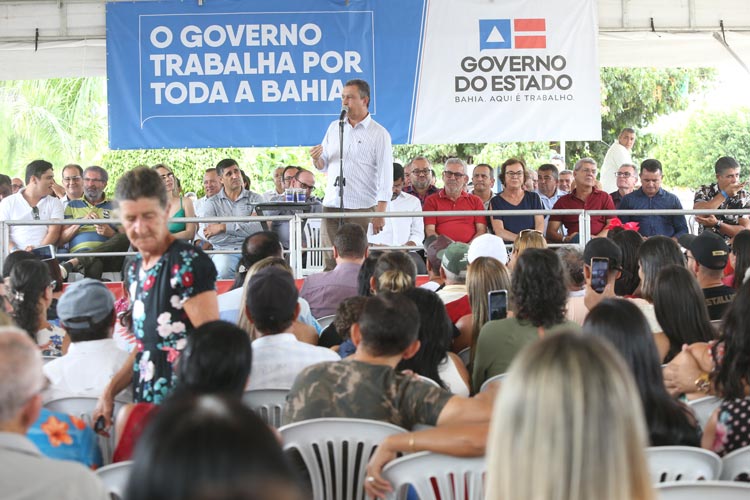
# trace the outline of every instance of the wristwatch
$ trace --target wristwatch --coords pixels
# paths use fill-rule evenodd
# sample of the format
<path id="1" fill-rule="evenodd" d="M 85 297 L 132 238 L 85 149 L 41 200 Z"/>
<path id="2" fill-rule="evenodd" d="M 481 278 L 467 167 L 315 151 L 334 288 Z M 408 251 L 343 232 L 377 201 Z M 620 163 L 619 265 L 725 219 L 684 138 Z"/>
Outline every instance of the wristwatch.
<path id="1" fill-rule="evenodd" d="M 724 222 L 720 219 L 717 219 L 717 221 L 714 227 L 714 228 L 718 230 L 723 223 Z"/>

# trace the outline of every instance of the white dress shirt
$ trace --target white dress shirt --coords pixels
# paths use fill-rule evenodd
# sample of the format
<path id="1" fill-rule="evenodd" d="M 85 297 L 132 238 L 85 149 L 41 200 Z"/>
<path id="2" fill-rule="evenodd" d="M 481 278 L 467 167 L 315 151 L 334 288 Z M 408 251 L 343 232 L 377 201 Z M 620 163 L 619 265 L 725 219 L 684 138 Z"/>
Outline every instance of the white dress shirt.
<path id="1" fill-rule="evenodd" d="M 344 124 L 344 176 L 346 181 L 344 188 L 344 209 L 360 209 L 373 207 L 380 201 L 390 201 L 392 194 L 392 183 L 393 163 L 391 137 L 387 130 L 368 116 L 353 128 L 347 119 Z M 339 121 L 337 120 L 331 123 L 322 142 L 323 151 L 321 157 L 325 166 L 322 171 L 327 172 L 327 184 L 323 205 L 330 208 L 340 207 L 339 188 L 335 183 L 340 171 Z"/>
<path id="2" fill-rule="evenodd" d="M 369 243 L 390 246 L 399 246 L 411 241 L 420 246 L 424 238 L 424 220 L 422 216 L 398 218 L 387 218 L 385 227 L 378 235 L 373 234 L 372 223 L 368 227 L 368 239 Z M 418 198 L 407 193 L 401 192 L 397 198 L 388 202 L 387 212 L 417 212 L 421 213 L 422 207 Z"/>
<path id="3" fill-rule="evenodd" d="M 247 390 L 262 389 L 290 389 L 299 373 L 308 366 L 322 362 L 340 361 L 339 354 L 327 348 L 312 345 L 298 341 L 292 333 L 281 333 L 260 337 L 252 342 L 253 358 L 252 370 Z"/>

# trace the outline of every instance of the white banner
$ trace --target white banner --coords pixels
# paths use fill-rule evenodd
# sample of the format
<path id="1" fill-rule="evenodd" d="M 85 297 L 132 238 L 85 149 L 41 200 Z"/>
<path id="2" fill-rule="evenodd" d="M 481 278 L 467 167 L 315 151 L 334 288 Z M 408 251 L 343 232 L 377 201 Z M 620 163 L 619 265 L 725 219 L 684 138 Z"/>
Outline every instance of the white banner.
<path id="1" fill-rule="evenodd" d="M 409 139 L 412 143 L 494 142 L 561 140 L 597 140 L 601 139 L 599 68 L 597 50 L 597 17 L 595 0 L 505 0 L 497 2 L 474 0 L 432 0 L 427 11 L 419 75 L 416 112 Z"/>

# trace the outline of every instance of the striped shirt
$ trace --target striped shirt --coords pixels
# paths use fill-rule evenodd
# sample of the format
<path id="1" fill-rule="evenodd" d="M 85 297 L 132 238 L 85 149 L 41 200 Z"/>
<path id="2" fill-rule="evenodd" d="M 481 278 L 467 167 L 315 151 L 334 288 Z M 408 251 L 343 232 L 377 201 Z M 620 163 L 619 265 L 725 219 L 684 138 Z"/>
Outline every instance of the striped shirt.
<path id="1" fill-rule="evenodd" d="M 392 190 L 393 159 L 390 133 L 369 115 L 353 128 L 347 119 L 344 124 L 344 175 L 346 182 L 344 189 L 344 209 L 360 209 L 374 207 L 379 201 L 386 202 L 391 200 Z M 328 181 L 323 202 L 324 207 L 335 208 L 340 207 L 339 188 L 336 182 L 340 172 L 339 122 L 335 121 L 330 124 L 322 143 L 323 150 L 322 157 L 325 167 L 321 170 L 328 173 Z"/>
<path id="2" fill-rule="evenodd" d="M 69 201 L 65 209 L 64 214 L 64 219 L 83 219 L 91 212 L 95 213 L 97 219 L 106 219 L 110 218 L 113 207 L 112 201 L 105 198 L 102 202 L 94 205 L 89 202 L 84 198 Z M 74 253 L 94 250 L 96 248 L 109 238 L 105 236 L 97 233 L 95 225 L 91 224 L 82 224 L 69 243 L 69 252 Z M 116 230 L 115 226 L 111 227 Z"/>

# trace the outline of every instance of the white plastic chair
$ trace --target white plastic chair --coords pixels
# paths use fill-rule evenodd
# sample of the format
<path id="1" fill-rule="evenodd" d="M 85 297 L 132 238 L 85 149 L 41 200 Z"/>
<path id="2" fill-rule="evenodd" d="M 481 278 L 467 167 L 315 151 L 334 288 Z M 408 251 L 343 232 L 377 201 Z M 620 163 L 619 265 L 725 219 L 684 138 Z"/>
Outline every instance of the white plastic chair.
<path id="1" fill-rule="evenodd" d="M 741 481 L 746 482 L 750 481 L 750 445 L 733 451 L 726 455 L 722 459 L 722 470 L 720 479 L 727 481 Z"/>
<path id="2" fill-rule="evenodd" d="M 116 500 L 122 498 L 130 475 L 133 463 L 132 461 L 124 461 L 105 466 L 98 469 L 95 472 L 105 486 L 107 490 Z"/>
<path id="3" fill-rule="evenodd" d="M 308 219 L 305 223 L 303 227 L 304 238 L 307 244 L 307 248 L 312 249 L 321 247 L 321 219 Z M 311 274 L 322 271 L 324 267 L 324 251 L 310 251 L 306 253 L 306 265 L 304 270 L 305 274 Z"/>
<path id="4" fill-rule="evenodd" d="M 385 422 L 362 419 L 332 418 L 310 420 L 287 425 L 279 429 L 286 450 L 297 450 L 301 456 L 309 473 L 314 500 L 361 500 L 365 499 L 364 484 L 365 470 L 368 461 L 377 445 L 389 435 L 406 432 L 403 428 Z"/>
<path id="5" fill-rule="evenodd" d="M 468 367 L 470 362 L 470 347 L 466 347 L 460 351 L 457 354 L 465 366 Z"/>
<path id="6" fill-rule="evenodd" d="M 486 462 L 485 457 L 466 458 L 449 456 L 427 452 L 419 452 L 399 458 L 386 465 L 383 470 L 383 477 L 389 481 L 393 487 L 393 492 L 386 497 L 390 500 L 405 500 L 407 496 L 408 486 L 411 485 L 421 500 L 484 500 L 484 478 L 486 471 Z"/>
<path id="7" fill-rule="evenodd" d="M 322 329 L 323 328 L 324 329 L 332 323 L 335 318 L 335 315 L 331 315 L 327 316 L 324 316 L 320 318 L 316 318 Z"/>
<path id="8" fill-rule="evenodd" d="M 693 482 L 683 481 L 656 485 L 659 500 L 747 500 L 750 496 L 750 483 L 745 483 L 722 481 L 701 481 Z"/>
<path id="9" fill-rule="evenodd" d="M 688 402 L 688 406 L 692 409 L 701 428 L 704 429 L 710 417 L 715 409 L 719 407 L 722 401 L 721 398 L 713 396 L 709 396 L 694 400 Z"/>
<path id="10" fill-rule="evenodd" d="M 92 420 L 92 415 L 98 400 L 93 397 L 64 397 L 51 400 L 44 404 L 44 407 L 50 410 L 65 413 L 79 418 L 85 422 L 89 427 L 94 428 L 94 423 Z M 98 436 L 100 447 L 105 465 L 111 463 L 115 447 L 114 424 L 114 420 L 120 409 L 126 402 L 115 400 L 112 418 L 112 426 L 109 431 L 110 437 Z"/>
<path id="11" fill-rule="evenodd" d="M 695 447 L 679 446 L 663 446 L 661 447 L 649 447 L 646 451 L 651 477 L 654 484 L 668 482 L 691 481 L 704 480 L 709 481 L 719 479 L 722 465 L 721 459 L 718 455 L 710 451 Z"/>
<path id="12" fill-rule="evenodd" d="M 260 389 L 245 391 L 242 397 L 243 403 L 259 415 L 264 422 L 276 428 L 281 426 L 284 407 L 286 403 L 286 399 L 289 389 Z"/>
<path id="13" fill-rule="evenodd" d="M 502 381 L 507 375 L 507 373 L 502 373 L 497 375 L 496 375 L 488 379 L 481 385 L 480 390 L 479 392 L 483 392 L 487 390 L 490 384 L 497 381 Z"/>

